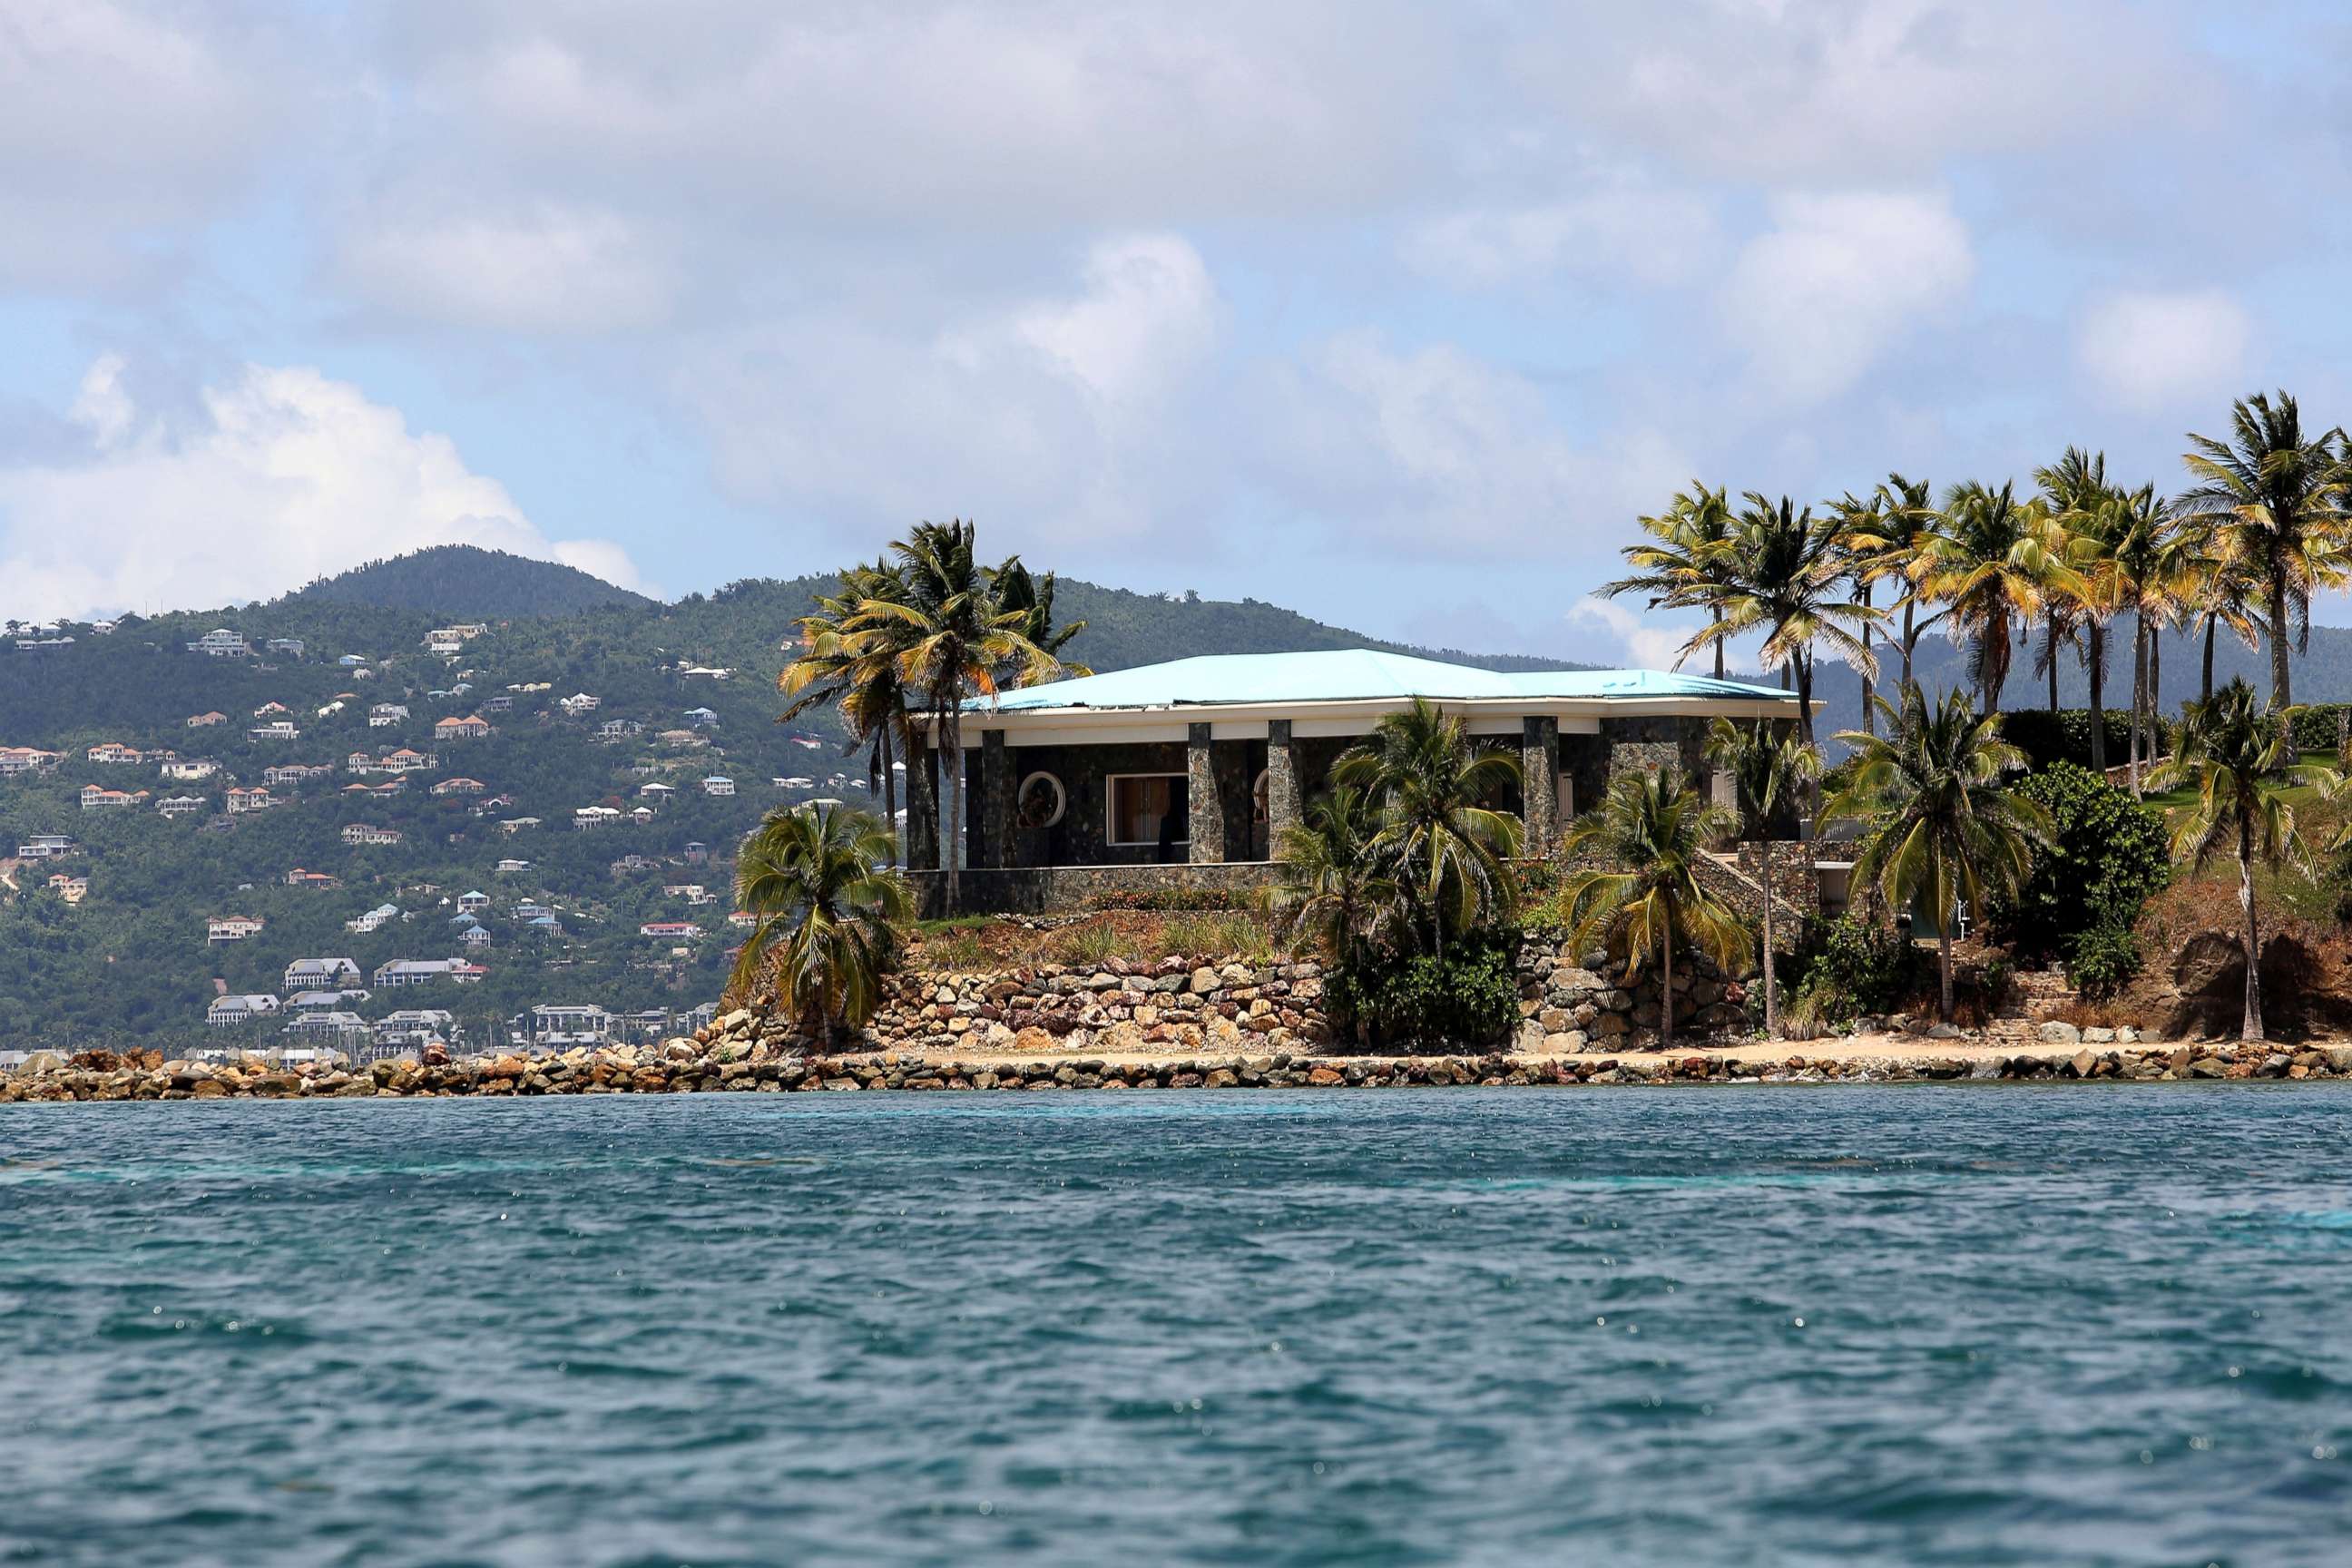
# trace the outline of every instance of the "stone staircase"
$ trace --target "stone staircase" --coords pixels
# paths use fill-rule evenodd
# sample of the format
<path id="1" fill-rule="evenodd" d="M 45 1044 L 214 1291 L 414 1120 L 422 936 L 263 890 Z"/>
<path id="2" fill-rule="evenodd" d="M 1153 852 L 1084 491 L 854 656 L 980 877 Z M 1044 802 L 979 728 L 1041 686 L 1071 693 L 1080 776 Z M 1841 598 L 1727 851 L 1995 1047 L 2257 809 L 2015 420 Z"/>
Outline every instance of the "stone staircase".
<path id="1" fill-rule="evenodd" d="M 1990 1020 L 1982 1033 L 1987 1044 L 2013 1047 L 2039 1045 L 2039 1026 L 2078 998 L 2078 994 L 2061 969 L 2017 972 L 2012 977 L 2008 996 L 2001 1011 Z"/>

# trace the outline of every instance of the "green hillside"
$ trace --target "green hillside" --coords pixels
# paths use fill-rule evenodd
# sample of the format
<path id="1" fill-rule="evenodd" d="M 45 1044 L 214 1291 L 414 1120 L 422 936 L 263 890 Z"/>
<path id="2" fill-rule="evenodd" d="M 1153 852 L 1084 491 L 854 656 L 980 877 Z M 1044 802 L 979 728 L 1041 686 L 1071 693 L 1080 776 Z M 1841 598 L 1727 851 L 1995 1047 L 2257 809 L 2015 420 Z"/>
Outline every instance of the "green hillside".
<path id="1" fill-rule="evenodd" d="M 218 1044 L 275 1037 L 276 1026 L 206 1032 L 202 1015 L 215 991 L 276 993 L 292 959 L 347 955 L 367 972 L 390 960 L 471 956 L 489 972 L 483 983 L 380 989 L 357 1010 L 371 1020 L 398 1007 L 449 1007 L 476 1044 L 536 1003 L 593 1003 L 616 1011 L 690 1008 L 718 996 L 725 966 L 731 848 L 769 806 L 821 796 L 869 800 L 866 759 L 845 757 L 829 715 L 780 727 L 772 682 L 794 625 L 830 578 L 753 579 L 665 605 L 634 599 L 541 614 L 571 569 L 507 557 L 489 597 L 441 597 L 429 608 L 365 600 L 466 575 L 488 553 L 448 548 L 362 569 L 276 602 L 236 610 L 127 618 L 110 633 L 68 626 L 70 645 L 0 652 L 0 744 L 63 752 L 55 771 L 0 780 L 0 1050 L 37 1044 Z M 1200 653 L 1394 646 L 1265 605 L 1155 596 L 1065 581 L 1059 608 L 1091 623 L 1071 653 L 1102 669 Z M 354 794 L 347 757 L 405 747 L 438 755 L 397 795 Z M 276 791 L 291 801 L 256 814 L 226 815 L 226 790 L 287 763 L 334 766 L 332 776 Z M 217 775 L 189 783 L 159 777 L 160 764 L 91 762 L 86 752 L 104 742 L 217 763 Z M 302 650 L 214 659 L 185 647 L 216 627 L 241 633 L 257 651 L 270 639 L 299 639 Z M 6 860 L 12 847 L 53 832 L 75 836 L 83 851 L 56 863 Z M 487 948 L 461 948 L 456 900 L 487 893 Z M 454 658 L 427 650 L 426 632 L 464 620 L 486 625 Z M 486 739 L 435 742 L 436 721 L 480 713 L 494 728 Z M 118 810 L 83 811 L 88 785 L 151 792 L 149 801 Z M 575 808 L 599 805 L 652 815 L 583 833 L 572 827 Z M 265 921 L 258 936 L 213 946 L 206 921 L 234 914 Z M 278 703 L 299 733 L 289 741 L 249 738 L 257 710 Z M 388 902 L 402 913 L 373 933 L 348 932 L 345 921 Z M 356 847 L 341 838 L 352 824 L 398 831 L 398 845 Z M 52 873 L 88 878 L 87 896 L 71 906 L 46 885 Z M 201 796 L 203 809 L 166 820 L 154 806 L 167 794 Z M 560 931 L 532 927 L 513 911 L 526 902 L 553 910 Z M 692 939 L 640 936 L 641 924 L 691 921 Z M 287 884 L 295 868 L 340 878 L 335 889 Z M 481 795 L 430 793 L 452 777 L 480 781 Z M 567 714 L 558 700 L 583 693 L 599 700 L 593 712 Z M 370 707 L 404 706 L 404 719 L 372 728 Z M 717 773 L 734 783 L 733 796 L 706 795 L 700 781 Z M 664 889 L 699 884 L 711 897 L 699 904 Z M 226 721 L 192 730 L 187 719 L 216 711 Z M 640 732 L 604 736 L 614 720 Z"/>
<path id="2" fill-rule="evenodd" d="M 653 601 L 572 566 L 466 545 L 448 545 L 376 561 L 312 583 L 290 595 L 291 599 L 420 611 L 451 616 L 498 617 L 562 615 L 607 605 L 649 605 Z"/>

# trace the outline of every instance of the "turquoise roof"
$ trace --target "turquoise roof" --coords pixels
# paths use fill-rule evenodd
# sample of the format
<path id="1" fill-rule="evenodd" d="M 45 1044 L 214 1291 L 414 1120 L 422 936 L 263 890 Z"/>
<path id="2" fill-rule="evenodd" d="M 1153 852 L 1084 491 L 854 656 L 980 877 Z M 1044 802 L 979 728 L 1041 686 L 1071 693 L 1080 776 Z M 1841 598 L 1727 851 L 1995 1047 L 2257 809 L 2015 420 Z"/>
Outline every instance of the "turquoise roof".
<path id="1" fill-rule="evenodd" d="M 1508 673 L 1360 648 L 1331 651 L 1201 656 L 1006 691 L 995 700 L 970 700 L 967 710 L 1015 711 L 1065 708 L 1140 709 L 1238 704 L 1400 700 L 1418 696 L 1439 701 L 1507 700 L 1517 699 L 1622 700 L 1700 698 L 1796 701 L 1794 693 L 1778 688 L 1643 669 L 1569 669 Z"/>

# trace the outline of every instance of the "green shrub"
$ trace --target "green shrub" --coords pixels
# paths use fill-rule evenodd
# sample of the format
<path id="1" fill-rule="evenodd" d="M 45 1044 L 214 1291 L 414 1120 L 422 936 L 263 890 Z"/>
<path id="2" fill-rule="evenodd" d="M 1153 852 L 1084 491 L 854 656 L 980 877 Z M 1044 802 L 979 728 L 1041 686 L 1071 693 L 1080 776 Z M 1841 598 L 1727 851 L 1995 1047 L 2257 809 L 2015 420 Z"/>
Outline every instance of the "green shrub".
<path id="1" fill-rule="evenodd" d="M 2137 973 L 2143 962 L 2137 939 L 2130 928 L 2101 925 L 2076 935 L 2066 965 L 2069 980 L 2084 996 L 2100 1000 L 2114 995 Z"/>
<path id="2" fill-rule="evenodd" d="M 1192 911 L 1224 911 L 1246 907 L 1247 896 L 1230 889 L 1167 886 L 1105 889 L 1092 900 L 1092 907 L 1105 910 Z"/>
<path id="3" fill-rule="evenodd" d="M 2053 715 L 2045 709 L 2022 709 L 2002 714 L 2001 738 L 2025 752 L 2031 767 L 2042 770 L 2063 763 L 2086 768 L 2091 761 L 2091 721 L 2088 709 L 2064 709 Z M 2105 755 L 2110 766 L 2127 761 L 2129 739 L 2128 691 L 2124 707 L 2105 708 Z"/>
<path id="4" fill-rule="evenodd" d="M 1348 1032 L 1364 1032 L 1374 1044 L 1399 1045 L 1418 1042 L 1493 1045 L 1507 1039 L 1519 1020 L 1516 962 L 1519 936 L 1514 931 L 1461 939 L 1450 945 L 1443 961 L 1430 955 L 1370 960 L 1348 965 L 1330 975 L 1325 1000 L 1336 1024 Z"/>
<path id="5" fill-rule="evenodd" d="M 1863 1014 L 1886 1012 L 1903 1001 L 1916 982 L 1919 957 L 1910 941 L 1891 926 L 1874 923 L 1857 911 L 1851 911 L 1821 927 L 1801 960 L 1799 991 L 1821 1019 L 1843 1022 Z"/>
<path id="6" fill-rule="evenodd" d="M 2021 781 L 2017 789 L 2049 808 L 2057 827 L 2053 844 L 2037 854 L 2032 870 L 2013 902 L 1994 910 L 1994 922 L 2020 950 L 2046 954 L 2066 952 L 2079 935 L 2105 926 L 2128 930 L 2137 921 L 2145 900 L 2168 884 L 2171 871 L 2169 847 L 2160 816 L 2087 770 L 2062 763 Z"/>

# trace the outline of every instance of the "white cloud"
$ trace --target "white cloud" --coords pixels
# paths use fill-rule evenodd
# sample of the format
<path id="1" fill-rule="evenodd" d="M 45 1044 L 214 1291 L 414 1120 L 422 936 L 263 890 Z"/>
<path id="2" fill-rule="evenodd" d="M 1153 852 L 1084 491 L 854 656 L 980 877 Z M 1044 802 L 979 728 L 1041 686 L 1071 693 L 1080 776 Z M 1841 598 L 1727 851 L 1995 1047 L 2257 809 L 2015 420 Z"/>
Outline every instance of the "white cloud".
<path id="1" fill-rule="evenodd" d="M 1658 286 L 1684 282 L 1697 273 L 1719 245 L 1712 205 L 1696 194 L 1624 182 L 1560 201 L 1465 209 L 1426 221 L 1408 232 L 1402 250 L 1408 263 L 1426 276 L 1477 289 L 1539 280 L 1559 274 L 1603 281 Z"/>
<path id="2" fill-rule="evenodd" d="M 1371 331 L 1350 331 L 1329 340 L 1295 363 L 1272 368 L 1257 411 L 1264 465 L 1283 503 L 1316 513 L 1356 540 L 1375 534 L 1387 543 L 1430 553 L 1513 554 L 1572 552 L 1613 531 L 1669 489 L 1687 467 L 1668 439 L 1646 428 L 1612 432 L 1584 446 L 1570 440 L 1535 384 L 1444 343 L 1400 354 Z"/>
<path id="3" fill-rule="evenodd" d="M 817 510 L 865 530 L 946 515 L 979 516 L 1027 539 L 1098 542 L 1139 537 L 1183 508 L 1204 477 L 1182 448 L 1201 426 L 1189 402 L 1223 328 L 1223 308 L 1205 264 L 1188 242 L 1171 235 L 1142 235 L 1105 241 L 1091 248 L 1071 292 L 973 312 L 925 329 L 903 307 L 866 320 L 844 312 L 775 321 L 750 333 L 730 332 L 694 352 L 682 391 L 711 429 L 722 484 L 744 500 Z"/>
<path id="4" fill-rule="evenodd" d="M 656 325 L 668 314 L 677 284 L 677 268 L 664 247 L 615 212 L 541 200 L 470 211 L 448 211 L 422 193 L 375 205 L 348 226 L 340 242 L 336 266 L 342 285 L 381 309 L 456 325 L 539 333 L 593 332 Z"/>
<path id="5" fill-rule="evenodd" d="M 2101 395 L 2136 412 L 2150 413 L 2179 404 L 2216 405 L 2237 394 L 2242 380 L 2251 331 L 2247 311 L 2228 290 L 2210 289 L 2175 292 L 2120 291 L 2094 302 L 2083 318 L 2076 342 L 2077 359 Z"/>
<path id="6" fill-rule="evenodd" d="M 32 288 L 84 289 L 129 279 L 152 262 L 158 248 L 176 244 L 250 175 L 250 161 L 293 97 L 275 65 L 278 53 L 267 33 L 248 22 L 222 23 L 199 6 L 166 8 L 107 0 L 14 0 L 0 16 L 0 190 L 6 191 L 5 221 L 0 221 L 0 281 Z"/>
<path id="7" fill-rule="evenodd" d="M 1616 662 L 1620 654 L 1630 668 L 1666 670 L 1674 668 L 1689 637 L 1703 628 L 1703 621 L 1676 624 L 1654 622 L 1622 603 L 1585 597 L 1573 604 L 1566 618 L 1570 627 L 1599 634 L 1606 639 L 1599 662 Z M 1685 663 L 1712 668 L 1712 651 L 1701 651 Z"/>
<path id="8" fill-rule="evenodd" d="M 1818 403 L 1848 390 L 1916 321 L 1960 300 L 1974 274 L 1968 230 L 1942 195 L 1895 192 L 1780 195 L 1771 202 L 1772 227 L 1744 247 L 1717 300 L 1727 336 L 1747 356 L 1751 384 L 1768 397 L 1801 405 Z"/>
<path id="9" fill-rule="evenodd" d="M 202 607 L 268 595 L 363 561 L 444 542 L 465 542 L 583 565 L 626 586 L 642 586 L 624 552 L 604 541 L 550 542 L 497 480 L 469 471 L 447 437 L 410 431 L 400 413 L 310 369 L 255 366 L 202 394 L 200 414 L 183 426 L 138 408 L 124 384 L 122 362 L 106 356 L 88 371 L 71 414 L 89 439 L 79 462 L 0 468 L 0 581 L 7 584 L 7 613 L 25 619 L 123 609 Z"/>

